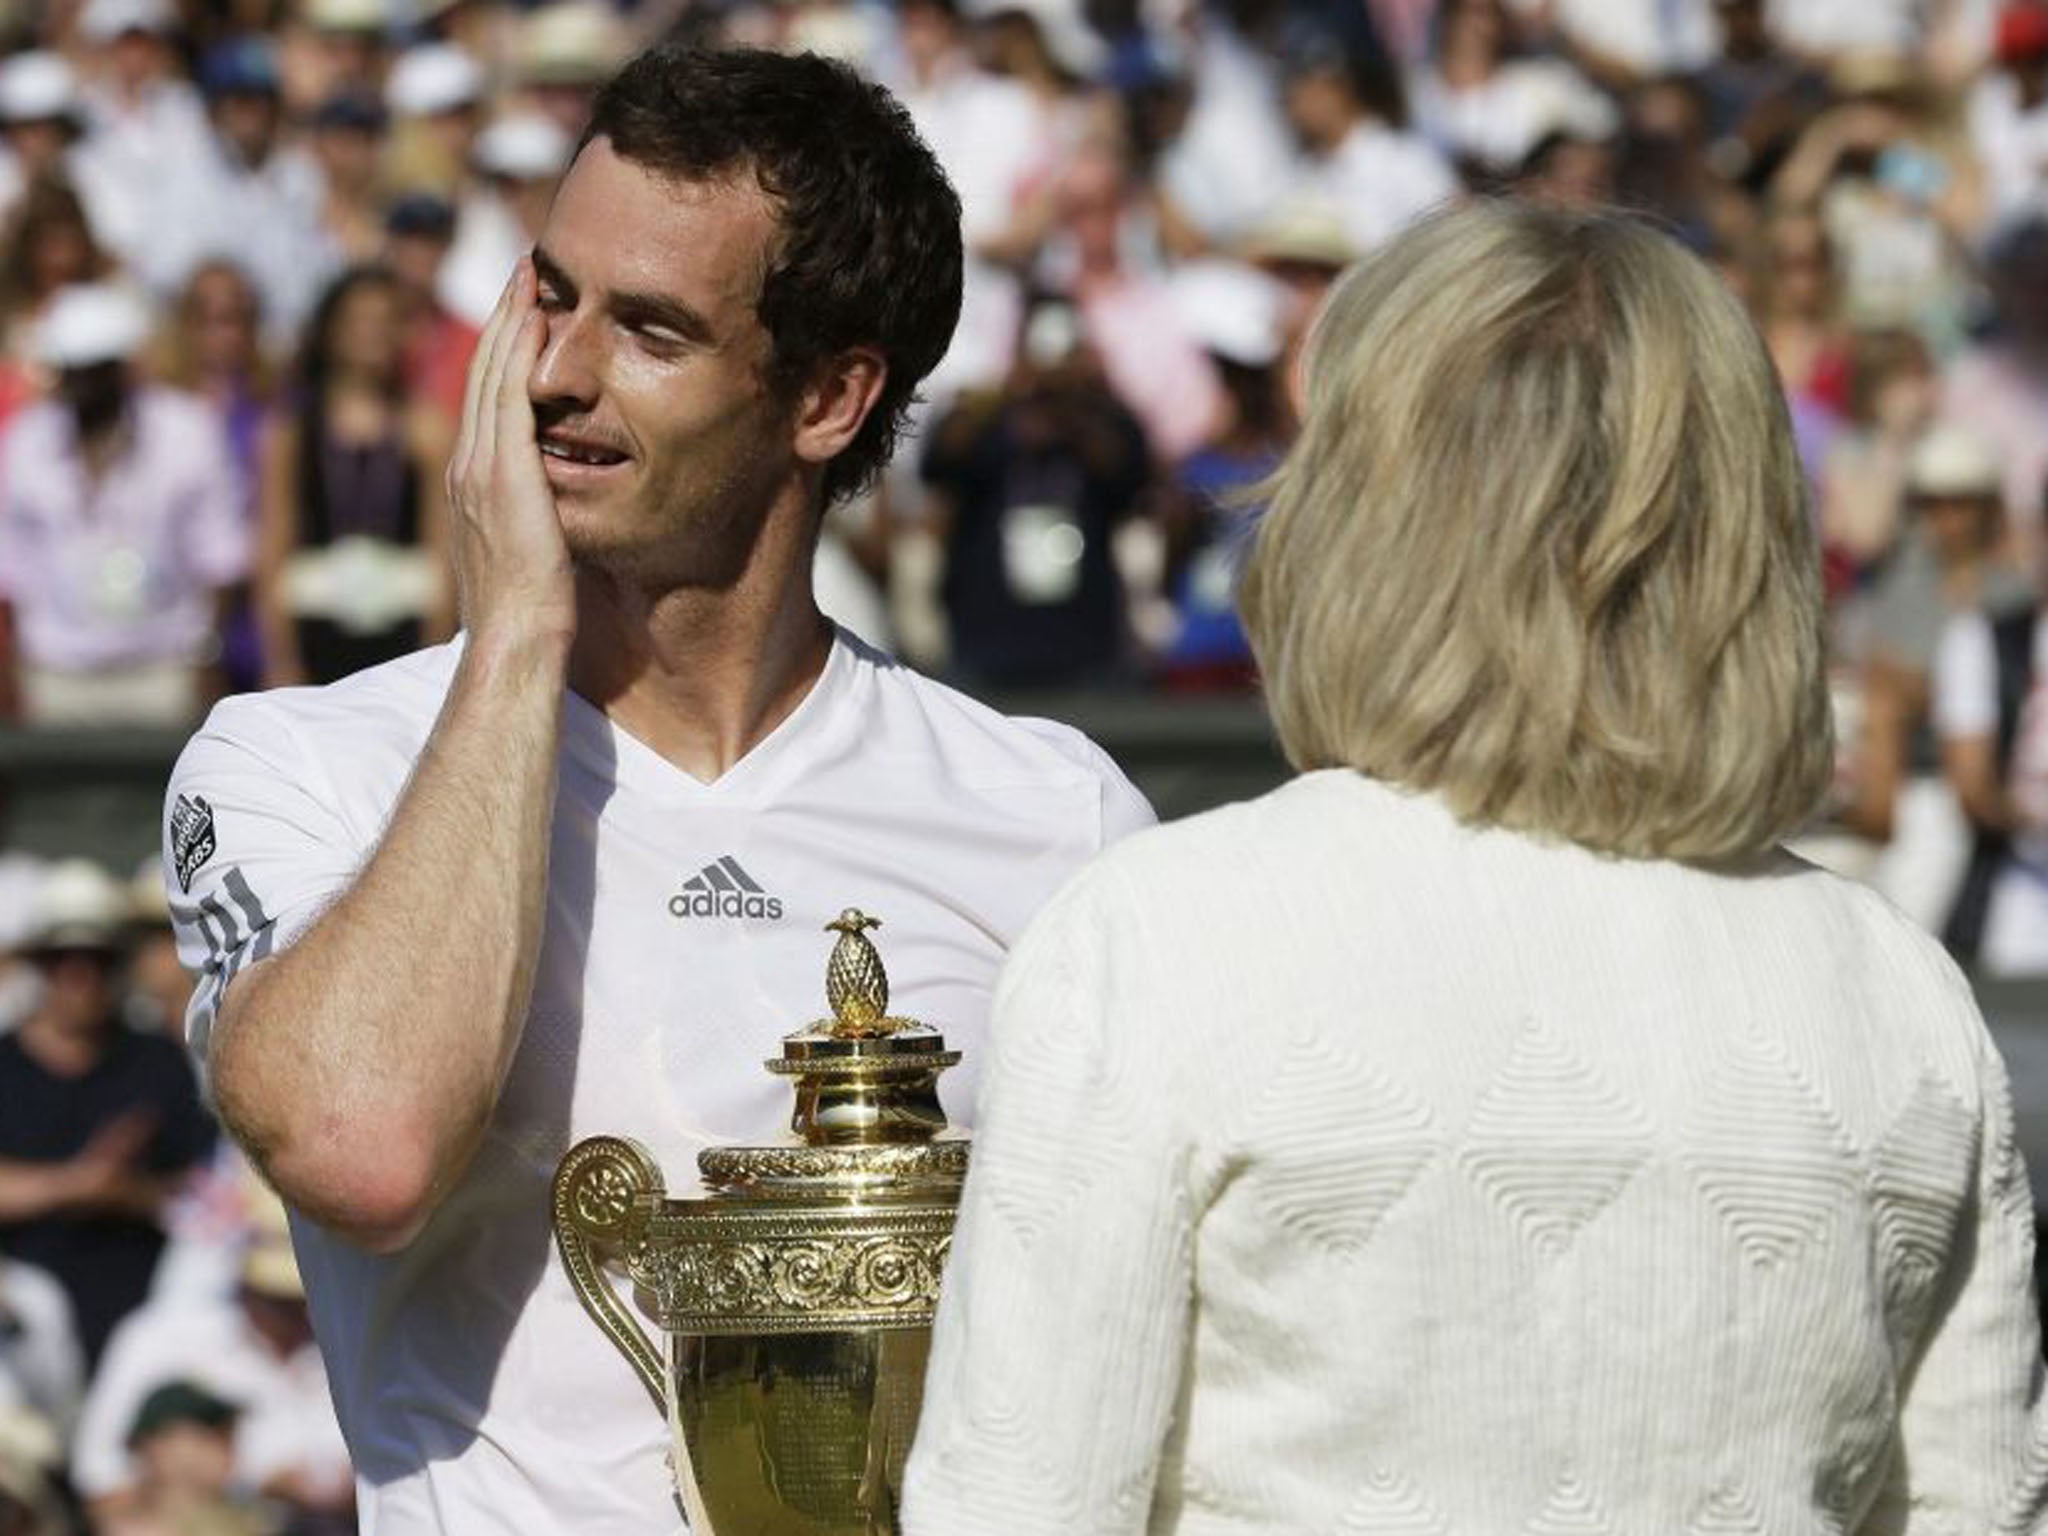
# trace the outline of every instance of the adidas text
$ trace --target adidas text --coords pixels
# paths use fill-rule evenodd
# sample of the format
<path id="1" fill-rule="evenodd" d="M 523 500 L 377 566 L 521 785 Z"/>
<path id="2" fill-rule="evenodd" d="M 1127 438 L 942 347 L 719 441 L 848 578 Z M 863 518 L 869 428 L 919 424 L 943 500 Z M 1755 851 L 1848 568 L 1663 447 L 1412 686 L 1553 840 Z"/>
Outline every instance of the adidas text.
<path id="1" fill-rule="evenodd" d="M 708 917 L 749 918 L 777 920 L 783 916 L 783 902 L 778 898 L 759 894 L 728 891 L 699 890 L 680 892 L 669 900 L 669 910 L 677 918 Z"/>

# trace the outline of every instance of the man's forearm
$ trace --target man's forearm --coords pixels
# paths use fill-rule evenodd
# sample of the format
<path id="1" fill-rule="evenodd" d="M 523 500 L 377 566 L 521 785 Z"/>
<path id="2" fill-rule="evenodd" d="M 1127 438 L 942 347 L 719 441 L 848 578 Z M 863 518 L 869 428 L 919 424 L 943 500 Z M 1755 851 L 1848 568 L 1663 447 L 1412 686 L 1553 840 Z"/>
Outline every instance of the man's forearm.
<path id="1" fill-rule="evenodd" d="M 212 1081 L 223 1118 L 285 1196 L 309 1215 L 369 1247 L 390 1248 L 407 1242 L 465 1167 L 480 1142 L 519 1039 L 542 926 L 567 646 L 565 636 L 471 637 L 445 706 L 381 843 L 348 892 L 286 953 L 248 969 L 231 987 L 212 1039 Z"/>

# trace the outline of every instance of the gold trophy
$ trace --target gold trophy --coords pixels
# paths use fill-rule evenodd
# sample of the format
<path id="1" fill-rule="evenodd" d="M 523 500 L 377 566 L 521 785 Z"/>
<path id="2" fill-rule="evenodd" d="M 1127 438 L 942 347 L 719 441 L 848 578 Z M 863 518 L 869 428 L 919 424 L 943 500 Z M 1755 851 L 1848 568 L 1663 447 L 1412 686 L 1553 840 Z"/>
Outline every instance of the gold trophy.
<path id="1" fill-rule="evenodd" d="M 586 1310 L 631 1363 L 671 1425 L 676 1481 L 694 1536 L 890 1536 L 897 1531 L 901 1476 L 917 1421 L 932 1321 L 969 1152 L 966 1134 L 948 1131 L 936 1080 L 960 1058 L 931 1027 L 888 1015 L 888 978 L 867 932 L 880 921 L 850 909 L 827 928 L 840 934 L 826 968 L 829 1017 L 787 1037 L 768 1071 L 794 1080 L 793 1138 L 771 1146 L 709 1148 L 697 1158 L 703 1196 L 670 1200 L 650 1152 L 629 1139 L 599 1135 L 576 1144 L 559 1165 L 553 1185 L 553 1227 L 567 1271 Z M 603 1271 L 620 1263 L 657 1334 L 650 1338 Z"/>

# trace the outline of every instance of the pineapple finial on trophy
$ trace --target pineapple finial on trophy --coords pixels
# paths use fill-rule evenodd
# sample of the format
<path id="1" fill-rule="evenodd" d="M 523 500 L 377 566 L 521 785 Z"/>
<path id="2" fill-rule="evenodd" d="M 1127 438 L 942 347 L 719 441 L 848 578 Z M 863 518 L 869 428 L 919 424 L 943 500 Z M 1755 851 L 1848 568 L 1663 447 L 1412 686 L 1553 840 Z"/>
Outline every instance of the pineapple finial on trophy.
<path id="1" fill-rule="evenodd" d="M 826 977 L 826 997 L 833 1016 L 830 1032 L 841 1038 L 868 1038 L 893 1034 L 901 1022 L 888 1018 L 889 987 L 886 972 L 876 947 L 866 936 L 866 930 L 880 926 L 882 921 L 850 907 L 825 928 L 840 935 L 829 956 Z"/>

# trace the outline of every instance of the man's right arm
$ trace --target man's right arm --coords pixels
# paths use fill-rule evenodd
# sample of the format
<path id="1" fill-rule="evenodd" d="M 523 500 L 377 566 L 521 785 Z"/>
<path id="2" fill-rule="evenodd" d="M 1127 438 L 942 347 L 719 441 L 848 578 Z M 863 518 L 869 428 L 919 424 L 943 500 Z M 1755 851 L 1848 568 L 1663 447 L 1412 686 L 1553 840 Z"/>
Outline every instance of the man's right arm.
<path id="1" fill-rule="evenodd" d="M 210 1028 L 208 1059 L 214 1099 L 224 1122 L 286 1199 L 314 1220 L 361 1246 L 385 1252 L 408 1243 L 466 1167 L 483 1138 L 519 1040 L 541 937 L 560 721 L 575 610 L 568 561 L 537 447 L 526 381 L 541 343 L 530 274 L 523 262 L 476 354 L 462 433 L 449 466 L 450 511 L 469 636 L 442 711 L 379 843 L 352 882 L 285 952 L 235 967 Z"/>

